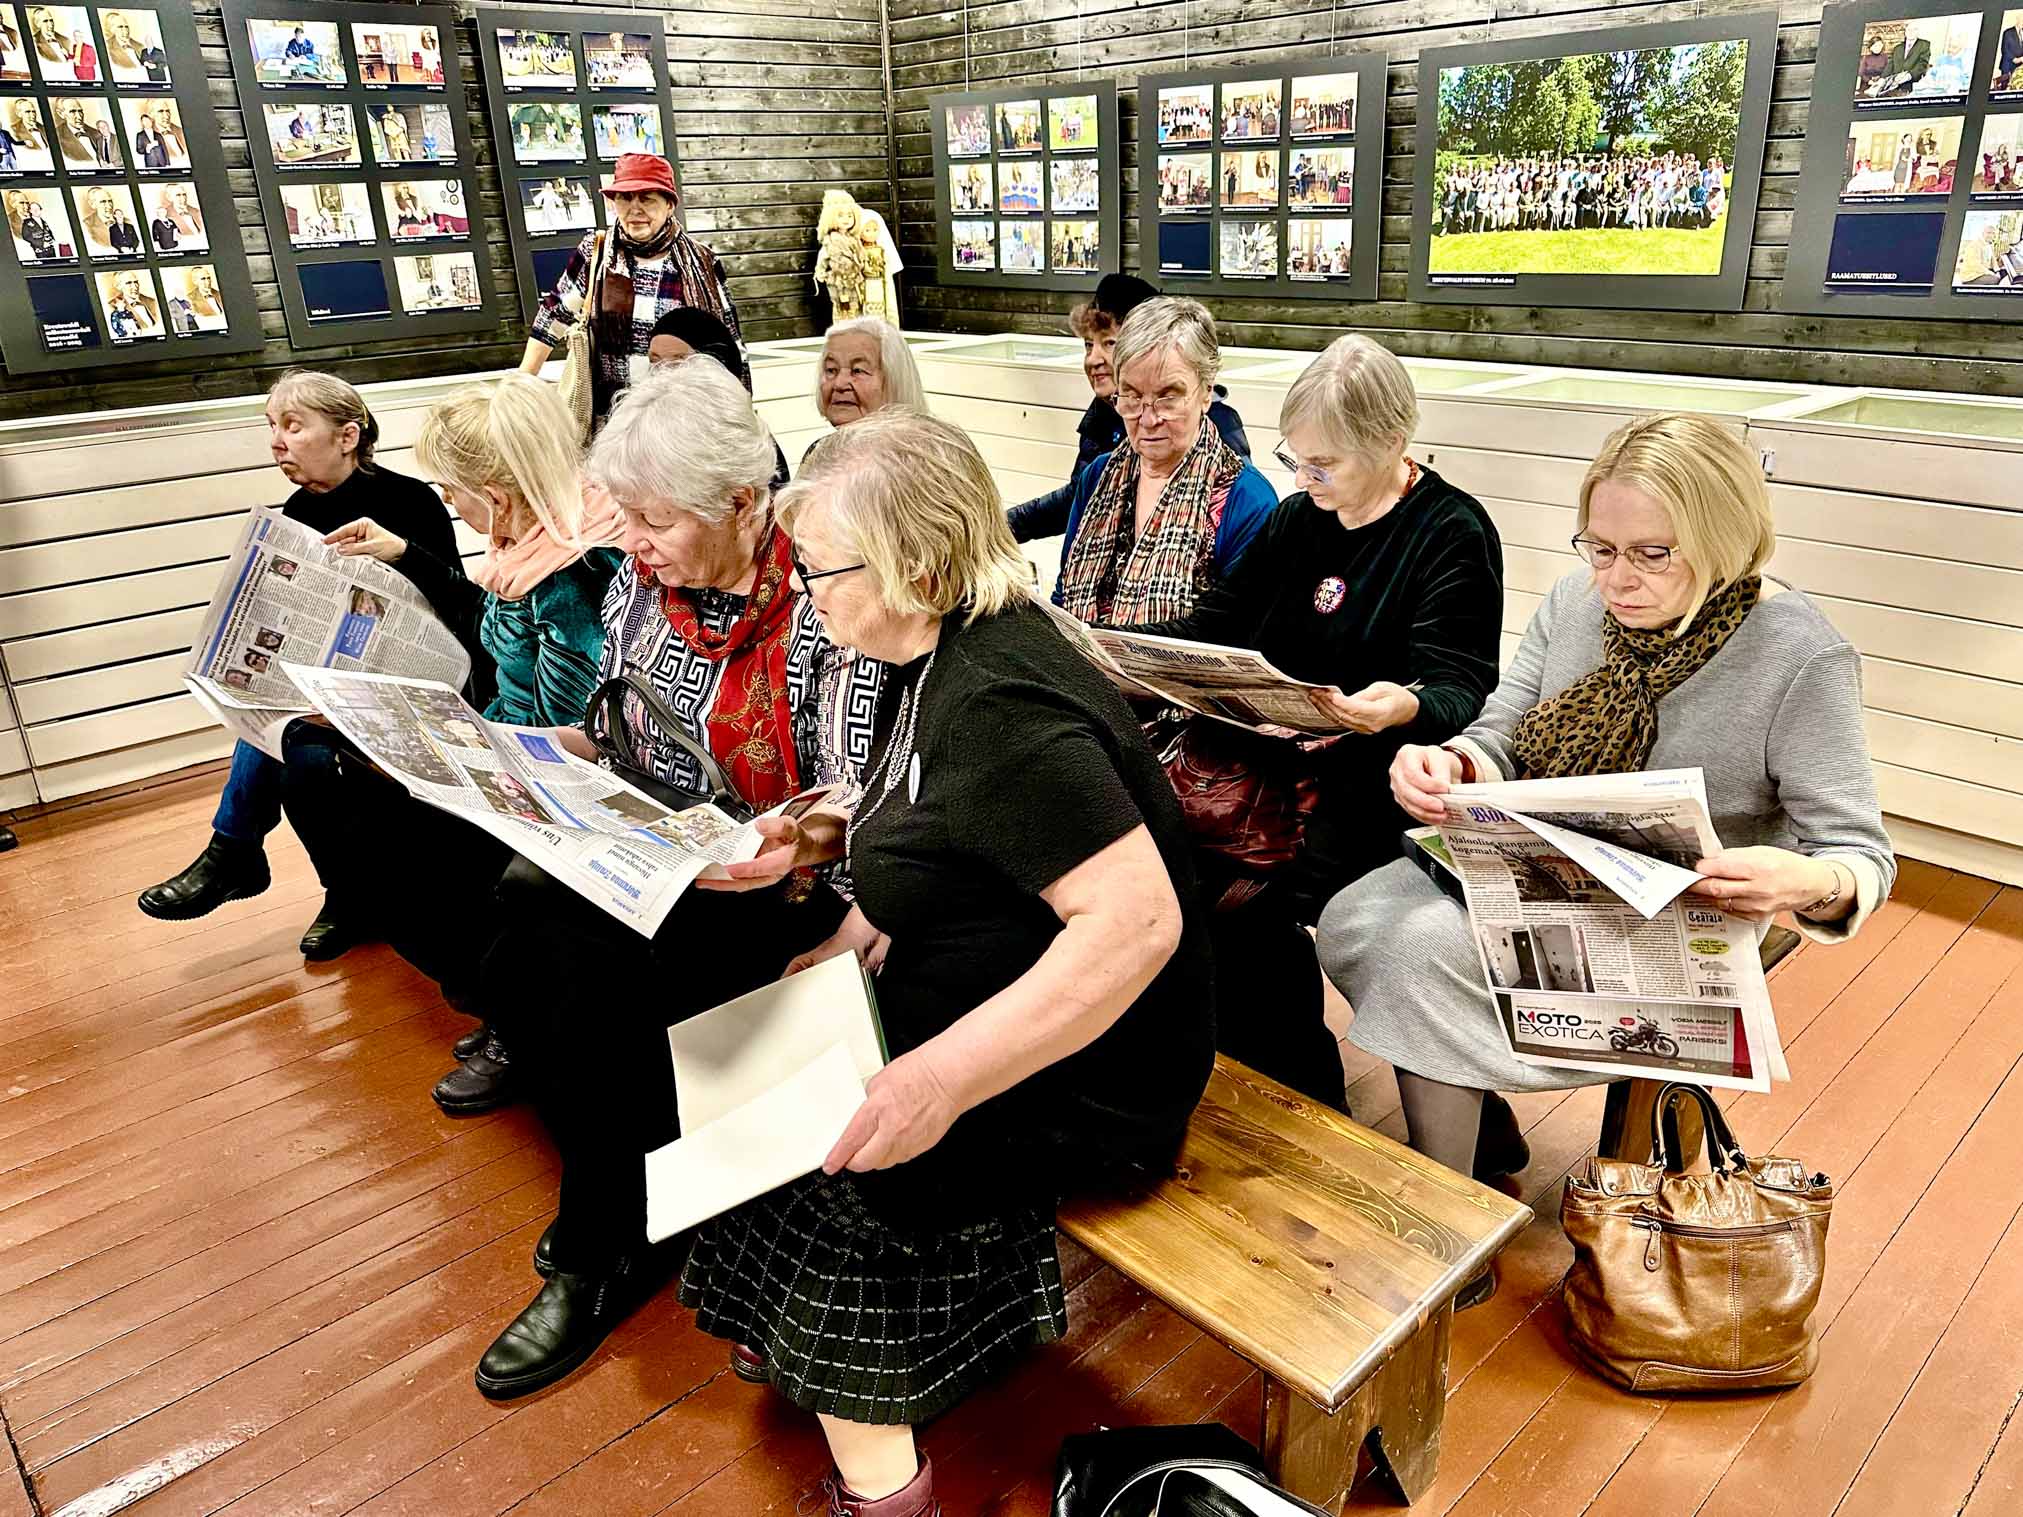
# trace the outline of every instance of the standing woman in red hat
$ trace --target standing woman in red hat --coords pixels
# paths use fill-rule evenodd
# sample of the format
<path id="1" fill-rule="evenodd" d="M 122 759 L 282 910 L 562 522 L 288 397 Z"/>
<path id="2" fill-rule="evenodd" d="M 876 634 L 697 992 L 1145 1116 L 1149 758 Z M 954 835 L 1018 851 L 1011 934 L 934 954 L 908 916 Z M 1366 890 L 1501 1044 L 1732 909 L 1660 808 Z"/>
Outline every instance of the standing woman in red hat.
<path id="1" fill-rule="evenodd" d="M 585 234 L 553 290 L 542 296 L 520 369 L 535 374 L 581 320 L 591 320 L 593 432 L 600 429 L 625 388 L 648 368 L 648 347 L 655 322 L 670 308 L 695 307 L 716 316 L 742 344 L 738 319 L 720 261 L 682 228 L 674 215 L 680 199 L 668 160 L 653 154 L 625 154 L 617 160 L 611 184 L 602 191 L 609 205 L 609 232 Z M 596 292 L 590 289 L 593 266 L 602 266 Z"/>

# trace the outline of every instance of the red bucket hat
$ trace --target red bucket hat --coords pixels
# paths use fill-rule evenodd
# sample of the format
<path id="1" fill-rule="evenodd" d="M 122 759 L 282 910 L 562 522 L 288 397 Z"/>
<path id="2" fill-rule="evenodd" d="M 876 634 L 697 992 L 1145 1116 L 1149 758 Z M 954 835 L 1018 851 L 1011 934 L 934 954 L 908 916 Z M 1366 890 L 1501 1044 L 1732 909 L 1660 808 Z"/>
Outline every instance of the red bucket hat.
<path id="1" fill-rule="evenodd" d="M 653 154 L 631 153 L 621 155 L 616 162 L 611 183 L 601 191 L 607 198 L 620 193 L 635 193 L 658 191 L 667 195 L 679 205 L 679 195 L 671 166 L 665 158 Z"/>

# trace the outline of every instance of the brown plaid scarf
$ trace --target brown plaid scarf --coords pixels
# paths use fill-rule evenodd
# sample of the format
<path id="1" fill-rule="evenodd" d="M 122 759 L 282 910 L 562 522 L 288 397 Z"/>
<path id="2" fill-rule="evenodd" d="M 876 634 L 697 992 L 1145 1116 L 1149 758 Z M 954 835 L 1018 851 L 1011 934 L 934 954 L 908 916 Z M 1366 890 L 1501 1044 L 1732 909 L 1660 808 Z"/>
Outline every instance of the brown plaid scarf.
<path id="1" fill-rule="evenodd" d="M 1144 529 L 1131 540 L 1128 527 L 1135 510 L 1141 460 L 1127 441 L 1113 452 L 1085 508 L 1059 577 L 1060 606 L 1083 622 L 1123 627 L 1140 626 L 1185 615 L 1212 580 L 1218 510 L 1245 464 L 1204 415 L 1198 436 L 1166 485 Z"/>

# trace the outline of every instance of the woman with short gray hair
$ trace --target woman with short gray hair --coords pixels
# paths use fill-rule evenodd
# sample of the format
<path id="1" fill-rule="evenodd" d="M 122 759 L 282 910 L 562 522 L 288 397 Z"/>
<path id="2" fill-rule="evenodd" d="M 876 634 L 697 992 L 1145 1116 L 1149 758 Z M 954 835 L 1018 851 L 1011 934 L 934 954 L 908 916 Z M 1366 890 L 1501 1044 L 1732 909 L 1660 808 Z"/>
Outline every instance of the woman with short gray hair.
<path id="1" fill-rule="evenodd" d="M 593 447 L 585 473 L 622 512 L 624 563 L 604 601 L 603 679 L 627 679 L 619 717 L 654 781 L 694 795 L 710 789 L 691 749 L 707 750 L 743 805 L 762 813 L 817 785 L 852 781 L 867 754 L 884 665 L 837 649 L 794 577 L 793 552 L 772 503 L 774 440 L 739 381 L 714 359 L 698 355 L 656 369 L 627 389 Z M 479 991 L 554 1139 L 563 1163 L 561 1211 L 534 1258 L 549 1282 L 484 1355 L 475 1376 L 480 1390 L 499 1399 L 527 1394 L 568 1374 L 679 1265 L 678 1256 L 646 1245 L 643 1155 L 677 1136 L 667 1025 L 771 981 L 790 958 L 830 936 L 847 910 L 837 888 L 804 872 L 750 894 L 688 890 L 650 942 L 536 870 L 508 877 L 513 927 L 487 954 Z M 560 728 L 556 739 L 584 757 L 596 756 L 581 728 Z"/>
<path id="2" fill-rule="evenodd" d="M 1115 345 L 1116 407 L 1125 425 L 1126 441 L 1085 469 L 1070 505 L 1054 602 L 1087 623 L 1129 627 L 1185 615 L 1203 593 L 1223 581 L 1279 503 L 1265 475 L 1229 446 L 1208 417 L 1221 360 L 1214 318 L 1199 301 L 1162 297 L 1139 303 L 1123 323 Z"/>
<path id="3" fill-rule="evenodd" d="M 1226 908 L 1214 918 L 1218 952 L 1250 991 L 1248 1016 L 1222 1018 L 1222 1050 L 1329 1104 L 1344 1104 L 1343 1071 L 1335 1041 L 1324 1023 L 1320 973 L 1306 931 L 1330 897 L 1363 874 L 1398 857 L 1399 835 L 1411 823 L 1391 798 L 1386 773 L 1399 747 L 1472 722 L 1497 679 L 1502 611 L 1502 561 L 1499 534 L 1480 504 L 1405 453 L 1418 413 L 1410 376 L 1395 355 L 1366 337 L 1350 334 L 1328 347 L 1290 387 L 1281 410 L 1279 460 L 1300 487 L 1270 520 L 1227 583 L 1205 595 L 1189 616 L 1151 625 L 1153 632 L 1257 650 L 1284 672 L 1322 687 L 1312 692 L 1317 740 L 1295 745 L 1293 733 L 1235 741 L 1249 765 L 1291 784 L 1311 781 L 1316 794 L 1296 858 L 1261 878 L 1225 861 L 1203 857 L 1203 874 Z"/>
<path id="4" fill-rule="evenodd" d="M 923 412 L 928 408 L 919 371 L 901 331 L 890 322 L 872 315 L 839 323 L 829 329 L 817 371 L 815 399 L 818 408 L 833 427 L 841 427 L 890 405 Z"/>

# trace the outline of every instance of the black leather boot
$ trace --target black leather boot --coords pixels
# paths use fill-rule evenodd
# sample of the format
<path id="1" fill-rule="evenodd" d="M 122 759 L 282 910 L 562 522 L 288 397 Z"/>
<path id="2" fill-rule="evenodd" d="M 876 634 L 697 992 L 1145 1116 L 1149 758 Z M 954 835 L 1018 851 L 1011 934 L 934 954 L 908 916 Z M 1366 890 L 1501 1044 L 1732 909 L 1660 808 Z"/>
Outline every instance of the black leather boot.
<path id="1" fill-rule="evenodd" d="M 231 901 L 259 895 L 268 889 L 272 878 L 262 846 L 244 844 L 215 833 L 199 857 L 177 875 L 140 893 L 138 906 L 146 915 L 163 920 L 185 920 L 201 917 Z"/>
<path id="2" fill-rule="evenodd" d="M 472 1115 L 492 1111 L 518 1099 L 510 1052 L 496 1033 L 492 1033 L 481 1050 L 438 1081 L 432 1092 L 433 1099 L 447 1115 Z"/>
<path id="3" fill-rule="evenodd" d="M 482 1023 L 459 1038 L 453 1045 L 452 1050 L 453 1055 L 460 1063 L 480 1053 L 492 1035 L 489 1023 Z"/>
<path id="4" fill-rule="evenodd" d="M 1488 1091 L 1484 1095 L 1477 1147 L 1473 1163 L 1473 1178 L 1486 1183 L 1502 1177 L 1521 1173 L 1530 1164 L 1531 1152 L 1511 1105 L 1498 1092 Z"/>
<path id="5" fill-rule="evenodd" d="M 316 918 L 303 934 L 298 946 L 304 959 L 311 962 L 321 962 L 336 959 L 366 939 L 358 926 L 358 913 L 355 908 L 339 904 L 331 895 L 327 894 Z"/>
<path id="6" fill-rule="evenodd" d="M 536 1273 L 544 1279 L 552 1278 L 556 1272 L 554 1249 L 557 1222 L 551 1222 L 538 1240 L 533 1253 L 533 1263 Z"/>
<path id="7" fill-rule="evenodd" d="M 557 1270 L 532 1301 L 489 1347 L 475 1373 L 476 1386 L 489 1398 L 508 1399 L 535 1392 L 565 1377 L 588 1360 L 611 1331 L 663 1284 L 669 1274 L 667 1250 L 657 1249 L 623 1259 L 603 1273 L 587 1274 Z"/>

